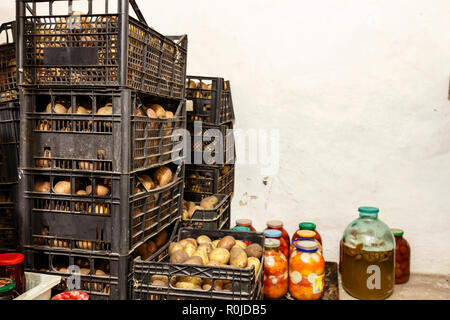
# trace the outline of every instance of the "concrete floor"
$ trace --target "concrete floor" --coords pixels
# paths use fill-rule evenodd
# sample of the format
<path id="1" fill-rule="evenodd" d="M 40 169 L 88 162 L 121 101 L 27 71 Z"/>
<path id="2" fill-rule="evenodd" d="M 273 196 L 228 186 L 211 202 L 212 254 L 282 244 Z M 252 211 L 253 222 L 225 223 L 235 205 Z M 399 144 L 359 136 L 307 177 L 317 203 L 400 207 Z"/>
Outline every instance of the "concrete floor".
<path id="1" fill-rule="evenodd" d="M 395 286 L 394 293 L 386 300 L 450 300 L 450 275 L 435 275 L 415 274 L 411 274 L 410 280 L 405 284 Z M 356 300 L 343 289 L 340 277 L 339 279 L 340 283 L 339 288 L 339 295 L 341 300 Z"/>

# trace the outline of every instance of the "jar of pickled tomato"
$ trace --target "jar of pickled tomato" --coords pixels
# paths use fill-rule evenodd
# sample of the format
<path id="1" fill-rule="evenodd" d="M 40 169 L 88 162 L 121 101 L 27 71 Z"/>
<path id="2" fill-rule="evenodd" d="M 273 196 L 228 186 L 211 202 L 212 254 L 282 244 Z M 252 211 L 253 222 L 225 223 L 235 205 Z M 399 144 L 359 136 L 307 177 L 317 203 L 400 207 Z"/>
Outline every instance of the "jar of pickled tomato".
<path id="1" fill-rule="evenodd" d="M 236 226 L 246 227 L 251 228 L 249 229 L 253 232 L 256 232 L 256 230 L 252 225 L 252 220 L 248 219 L 238 219 L 236 222 Z"/>
<path id="2" fill-rule="evenodd" d="M 313 241 L 317 243 L 318 247 L 317 253 L 321 255 L 323 254 L 322 247 L 320 243 L 316 238 L 316 232 L 309 230 L 301 230 L 296 232 L 296 233 L 293 237 L 290 247 L 290 251 L 291 255 L 294 250 L 295 250 L 294 241 L 301 240 L 309 240 Z"/>
<path id="3" fill-rule="evenodd" d="M 289 291 L 292 297 L 298 300 L 318 300 L 323 296 L 325 280 L 325 261 L 322 255 L 318 254 L 318 243 L 314 241 L 297 239 L 293 241 L 294 248 L 289 260 Z"/>
<path id="4" fill-rule="evenodd" d="M 396 245 L 395 256 L 396 256 L 395 261 L 395 284 L 401 284 L 405 283 L 409 281 L 410 273 L 410 248 L 409 244 L 403 236 L 405 231 L 398 229 L 392 229 L 392 232 L 395 238 Z"/>
<path id="5" fill-rule="evenodd" d="M 309 222 L 303 222 L 299 224 L 299 230 L 293 235 L 292 240 L 294 240 L 298 238 L 298 234 L 297 236 L 298 231 L 306 230 L 313 231 L 316 233 L 315 238 L 320 244 L 321 246 L 322 244 L 322 240 L 321 236 L 316 229 L 316 224 Z"/>
<path id="6" fill-rule="evenodd" d="M 282 233 L 280 230 L 276 230 L 270 229 L 264 231 L 264 234 L 266 238 L 270 238 L 275 239 L 280 241 L 280 248 L 279 246 L 280 251 L 286 258 L 286 260 L 289 256 L 289 243 L 285 241 L 286 240 L 282 237 Z"/>
<path id="7" fill-rule="evenodd" d="M 280 251 L 280 240 L 269 238 L 265 240 L 264 265 L 264 297 L 267 299 L 280 299 L 286 295 L 288 288 L 288 260 Z"/>

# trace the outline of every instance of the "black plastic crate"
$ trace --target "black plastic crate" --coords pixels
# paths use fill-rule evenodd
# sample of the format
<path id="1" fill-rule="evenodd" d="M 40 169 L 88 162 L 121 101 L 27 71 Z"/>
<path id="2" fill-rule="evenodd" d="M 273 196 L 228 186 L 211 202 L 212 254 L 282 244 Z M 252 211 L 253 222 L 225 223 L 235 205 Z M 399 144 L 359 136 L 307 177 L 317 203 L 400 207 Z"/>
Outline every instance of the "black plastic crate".
<path id="1" fill-rule="evenodd" d="M 220 168 L 207 166 L 188 165 L 186 166 L 185 185 L 185 194 L 189 196 L 191 194 L 200 194 L 202 198 L 216 194 L 224 194 L 228 195 L 234 192 L 235 165 L 227 165 Z"/>
<path id="2" fill-rule="evenodd" d="M 190 135 L 191 144 L 191 148 L 187 155 L 188 159 L 190 160 L 189 164 L 215 166 L 231 165 L 235 163 L 235 156 L 236 156 L 234 135 L 232 122 L 220 125 L 210 125 L 197 121 L 195 122 L 189 122 L 187 125 L 187 129 Z"/>
<path id="3" fill-rule="evenodd" d="M 18 56 L 19 60 L 18 67 L 24 70 L 23 75 L 19 75 L 19 83 L 32 86 L 61 87 L 93 86 L 98 87 L 126 87 L 153 95 L 176 99 L 184 99 L 187 50 L 187 36 L 164 36 L 148 26 L 139 11 L 134 1 L 121 0 L 105 2 L 105 6 L 97 13 L 90 0 L 83 1 L 87 6 L 87 11 L 83 13 L 72 11 L 72 0 L 47 1 L 37 0 L 16 0 L 17 12 L 19 48 Z M 140 20 L 131 17 L 129 3 L 131 3 Z M 113 7 L 115 1 L 117 7 Z"/>
<path id="4" fill-rule="evenodd" d="M 222 78 L 218 78 L 198 76 L 190 76 L 188 75 L 186 79 L 186 97 L 189 101 L 188 117 L 188 121 L 202 121 L 209 124 L 220 125 L 235 120 L 231 90 L 229 81 L 226 81 Z"/>
<path id="5" fill-rule="evenodd" d="M 219 202 L 215 208 L 210 210 L 196 210 L 192 217 L 189 219 L 184 219 L 183 217 L 182 224 L 183 228 L 194 228 L 208 230 L 218 230 L 229 229 L 231 212 L 231 195 L 217 195 L 213 195 L 219 199 Z M 185 196 L 185 201 L 191 201 L 199 205 L 200 201 L 202 200 L 202 196 L 199 194 L 189 194 Z"/>
<path id="6" fill-rule="evenodd" d="M 58 275 L 62 277 L 61 283 L 54 288 L 53 295 L 72 289 L 80 290 L 88 293 L 90 300 L 124 300 L 129 299 L 131 291 L 131 272 L 132 256 L 104 255 L 92 253 L 88 254 L 81 254 L 68 251 L 64 252 L 48 250 L 25 249 L 25 271 L 54 275 Z"/>
<path id="7" fill-rule="evenodd" d="M 18 249 L 17 228 L 17 217 L 15 213 L 16 211 L 17 184 L 0 184 L 0 252 L 5 251 L 9 251 Z"/>
<path id="8" fill-rule="evenodd" d="M 19 99 L 17 80 L 16 45 L 15 41 L 16 31 L 16 26 L 15 22 L 10 22 L 0 25 L 0 35 L 2 44 L 0 46 L 0 101 L 1 103 Z"/>
<path id="9" fill-rule="evenodd" d="M 185 102 L 150 98 L 130 90 L 71 90 L 55 89 L 49 90 L 25 89 L 23 94 L 22 153 L 23 159 L 21 168 L 48 171 L 70 170 L 74 172 L 95 173 L 126 173 L 160 166 L 183 158 L 182 146 L 174 138 L 178 131 L 186 127 Z M 146 109 L 153 104 L 161 104 L 168 111 L 172 112 L 174 118 L 166 119 L 152 119 L 147 116 Z M 107 110 L 109 114 L 97 114 Z"/>
<path id="10" fill-rule="evenodd" d="M 198 266 L 168 263 L 168 256 L 161 262 L 157 262 L 141 261 L 139 258 L 134 261 L 134 280 L 133 299 L 138 300 L 212 300 L 258 300 L 263 298 L 263 281 L 264 255 L 261 259 L 261 267 L 256 275 L 254 269 L 242 269 L 226 267 Z M 183 276 L 203 278 L 203 279 L 231 281 L 232 287 L 230 291 L 220 291 L 212 289 L 208 291 L 202 290 L 194 290 L 180 289 L 173 287 L 170 283 L 170 279 L 177 276 Z M 178 239 L 192 238 L 196 238 L 201 235 L 207 235 L 213 240 L 229 235 L 233 236 L 237 240 L 249 241 L 264 246 L 264 235 L 261 233 L 229 231 L 211 231 L 198 229 L 180 228 Z M 157 275 L 167 277 L 169 283 L 165 286 L 152 285 L 151 277 Z"/>
<path id="11" fill-rule="evenodd" d="M 19 123 L 20 105 L 18 101 L 14 100 L 15 101 L 3 102 L 0 103 L 0 183 L 16 183 L 18 180 L 19 152 Z"/>
<path id="12" fill-rule="evenodd" d="M 124 175 L 116 174 L 96 174 L 86 175 L 81 173 L 52 171 L 24 171 L 20 184 L 22 193 L 19 209 L 21 218 L 24 222 L 22 229 L 22 240 L 26 247 L 50 249 L 57 251 L 112 253 L 127 255 L 132 252 L 140 245 L 176 221 L 181 220 L 184 166 L 170 165 L 173 175 L 172 182 L 163 187 L 147 191 L 142 185 L 137 174 Z M 56 193 L 55 188 L 62 181 L 66 181 L 69 194 Z M 90 190 L 100 190 L 88 195 L 88 186 L 93 186 Z M 149 170 L 146 174 L 151 175 L 153 170 Z"/>

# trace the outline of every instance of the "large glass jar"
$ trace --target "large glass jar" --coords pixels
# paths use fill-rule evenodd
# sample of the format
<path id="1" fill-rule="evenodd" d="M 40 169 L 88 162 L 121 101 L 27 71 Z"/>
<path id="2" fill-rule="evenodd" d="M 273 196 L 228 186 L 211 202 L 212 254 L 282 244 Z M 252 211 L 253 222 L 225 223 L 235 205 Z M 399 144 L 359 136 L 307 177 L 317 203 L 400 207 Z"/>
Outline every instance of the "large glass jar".
<path id="1" fill-rule="evenodd" d="M 291 255 L 292 253 L 295 249 L 294 245 L 294 241 L 301 240 L 309 240 L 314 241 L 318 245 L 318 249 L 317 253 L 321 255 L 322 255 L 323 252 L 322 247 L 319 241 L 317 240 L 315 231 L 307 230 L 300 230 L 296 232 L 296 233 L 293 237 L 290 247 L 290 251 Z"/>
<path id="2" fill-rule="evenodd" d="M 279 251 L 280 241 L 278 240 L 269 238 L 265 240 L 264 265 L 264 297 L 267 299 L 280 299 L 286 295 L 288 288 L 288 262 L 286 257 Z"/>
<path id="3" fill-rule="evenodd" d="M 409 281 L 410 273 L 410 248 L 409 244 L 403 236 L 405 231 L 398 229 L 392 229 L 392 232 L 395 238 L 396 246 L 395 271 L 395 284 L 401 284 L 405 283 Z"/>
<path id="4" fill-rule="evenodd" d="M 256 232 L 256 230 L 252 225 L 252 220 L 248 219 L 238 219 L 236 222 L 236 226 L 246 227 L 251 228 L 249 229 L 253 232 Z"/>
<path id="5" fill-rule="evenodd" d="M 342 266 L 341 271 L 343 288 L 352 296 L 359 299 L 370 300 L 379 300 L 387 298 L 393 293 L 395 278 L 394 268 L 395 256 L 395 242 L 393 234 L 387 225 L 378 219 L 379 208 L 363 207 L 359 209 L 360 217 L 351 223 L 345 231 L 342 239 L 343 243 Z"/>
<path id="6" fill-rule="evenodd" d="M 294 249 L 291 254 L 289 261 L 289 291 L 292 297 L 298 300 L 318 300 L 323 296 L 325 276 L 325 261 L 322 255 L 318 254 L 319 247 L 316 241 L 298 239 L 293 241 Z"/>
<path id="7" fill-rule="evenodd" d="M 9 278 L 13 279 L 15 282 L 15 291 L 20 295 L 24 293 L 26 284 L 24 270 L 24 255 L 19 253 L 7 253 L 5 254 L 0 254 L 0 277 Z"/>
<path id="8" fill-rule="evenodd" d="M 298 234 L 296 234 L 300 231 L 305 230 L 314 231 L 315 233 L 315 238 L 322 246 L 322 240 L 321 236 L 317 230 L 316 224 L 311 222 L 303 222 L 299 224 L 299 230 L 297 230 L 297 232 L 295 232 L 292 238 L 292 240 L 294 240 L 298 239 Z"/>
<path id="9" fill-rule="evenodd" d="M 266 238 L 270 238 L 275 239 L 280 241 L 280 245 L 279 248 L 281 253 L 288 259 L 289 255 L 289 242 L 288 242 L 283 238 L 282 233 L 280 230 L 269 229 L 264 231 L 264 234 Z"/>
<path id="10" fill-rule="evenodd" d="M 289 247 L 290 241 L 290 237 L 288 233 L 284 228 L 284 225 L 282 221 L 278 220 L 271 220 L 266 223 L 267 227 L 266 230 L 278 230 L 282 232 L 282 236 L 281 236 L 287 244 L 287 247 Z M 288 256 L 289 255 L 285 256 L 288 257 Z"/>
<path id="11" fill-rule="evenodd" d="M 0 278 L 0 301 L 12 300 L 14 299 L 16 295 L 14 293 L 15 285 L 15 281 L 9 278 Z"/>

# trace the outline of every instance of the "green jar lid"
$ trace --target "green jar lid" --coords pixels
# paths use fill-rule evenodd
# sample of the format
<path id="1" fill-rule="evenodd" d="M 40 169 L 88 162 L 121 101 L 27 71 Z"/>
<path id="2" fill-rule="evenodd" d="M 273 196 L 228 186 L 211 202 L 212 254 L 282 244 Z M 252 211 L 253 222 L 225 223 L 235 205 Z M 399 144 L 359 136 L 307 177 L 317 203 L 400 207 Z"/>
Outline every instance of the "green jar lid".
<path id="1" fill-rule="evenodd" d="M 370 207 L 361 207 L 357 210 L 361 213 L 366 214 L 377 214 L 379 213 L 379 209 L 378 208 Z"/>
<path id="2" fill-rule="evenodd" d="M 404 231 L 400 229 L 391 229 L 392 232 L 394 236 L 402 236 L 404 235 Z"/>
<path id="3" fill-rule="evenodd" d="M 247 232 L 251 231 L 251 229 L 247 227 L 239 226 L 234 227 L 232 230 L 235 231 Z"/>
<path id="4" fill-rule="evenodd" d="M 315 231 L 316 229 L 316 224 L 309 222 L 303 222 L 299 224 L 299 225 L 300 230 L 308 230 Z"/>
<path id="5" fill-rule="evenodd" d="M 9 278 L 0 278 L 0 293 L 4 293 L 9 292 L 13 290 L 14 290 L 15 286 L 15 281 Z"/>

